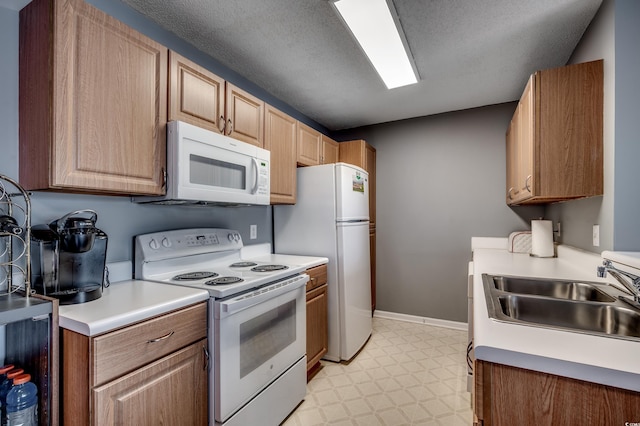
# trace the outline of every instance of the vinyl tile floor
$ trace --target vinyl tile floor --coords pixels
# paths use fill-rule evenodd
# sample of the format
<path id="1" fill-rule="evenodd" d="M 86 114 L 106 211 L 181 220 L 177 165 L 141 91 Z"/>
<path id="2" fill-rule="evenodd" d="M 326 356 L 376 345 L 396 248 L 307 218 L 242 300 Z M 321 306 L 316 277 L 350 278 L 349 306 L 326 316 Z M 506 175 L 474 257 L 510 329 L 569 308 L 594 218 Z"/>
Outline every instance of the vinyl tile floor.
<path id="1" fill-rule="evenodd" d="M 470 406 L 470 395 L 466 389 L 466 358 L 467 332 L 463 331 L 381 318 L 373 318 L 373 334 L 359 354 L 347 364 L 321 361 L 324 367 L 308 384 L 306 398 L 284 422 L 283 426 L 344 425 L 415 425 L 468 426 L 472 424 L 472 412 Z"/>

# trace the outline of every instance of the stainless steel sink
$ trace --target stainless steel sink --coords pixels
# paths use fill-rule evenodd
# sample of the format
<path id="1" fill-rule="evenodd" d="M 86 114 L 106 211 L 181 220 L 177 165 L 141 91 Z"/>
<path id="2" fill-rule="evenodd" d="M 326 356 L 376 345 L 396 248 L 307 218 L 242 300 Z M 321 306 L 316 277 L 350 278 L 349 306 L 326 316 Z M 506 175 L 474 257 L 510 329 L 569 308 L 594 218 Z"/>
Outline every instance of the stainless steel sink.
<path id="1" fill-rule="evenodd" d="M 640 305 L 620 296 L 620 292 L 605 283 L 588 282 L 519 277 L 495 276 L 483 274 L 483 282 L 489 316 L 495 320 L 519 324 L 573 331 L 583 333 L 640 341 Z"/>
<path id="2" fill-rule="evenodd" d="M 578 282 L 574 281 L 515 277 L 499 276 L 493 278 L 493 283 L 496 289 L 504 292 L 534 295 L 556 298 L 574 300 L 596 301 L 605 302 L 614 302 L 616 298 L 604 292 L 599 288 L 602 284 Z"/>
<path id="3" fill-rule="evenodd" d="M 519 321 L 600 334 L 640 338 L 640 311 L 628 307 L 605 303 L 600 303 L 572 301 L 567 300 L 539 298 L 515 295 L 498 296 L 501 312 L 509 318 Z"/>

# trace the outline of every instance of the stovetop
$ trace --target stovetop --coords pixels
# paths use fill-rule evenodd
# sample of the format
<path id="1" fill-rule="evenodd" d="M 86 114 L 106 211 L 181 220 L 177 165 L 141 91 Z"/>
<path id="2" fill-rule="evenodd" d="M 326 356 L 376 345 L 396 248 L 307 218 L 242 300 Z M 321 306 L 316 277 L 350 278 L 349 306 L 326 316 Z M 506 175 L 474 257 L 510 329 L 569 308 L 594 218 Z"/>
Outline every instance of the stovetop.
<path id="1" fill-rule="evenodd" d="M 136 236 L 135 259 L 135 278 L 149 280 L 207 290 L 213 298 L 222 298 L 238 294 L 303 272 L 305 267 L 297 265 L 275 265 L 241 257 L 242 240 L 238 231 L 214 228 L 199 228 L 168 231 Z"/>

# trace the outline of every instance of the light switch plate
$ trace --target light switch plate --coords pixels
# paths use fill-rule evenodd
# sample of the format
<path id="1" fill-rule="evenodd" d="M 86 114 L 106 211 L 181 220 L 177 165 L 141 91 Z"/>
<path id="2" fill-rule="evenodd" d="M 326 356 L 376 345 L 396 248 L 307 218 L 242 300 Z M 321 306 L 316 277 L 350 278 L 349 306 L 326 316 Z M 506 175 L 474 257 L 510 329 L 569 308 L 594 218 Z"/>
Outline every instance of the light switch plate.
<path id="1" fill-rule="evenodd" d="M 250 225 L 250 239 L 256 239 L 257 237 L 257 225 L 253 224 L 255 225 Z"/>
<path id="2" fill-rule="evenodd" d="M 592 236 L 593 242 L 593 246 L 598 247 L 599 245 L 599 225 L 593 225 L 593 232 Z"/>

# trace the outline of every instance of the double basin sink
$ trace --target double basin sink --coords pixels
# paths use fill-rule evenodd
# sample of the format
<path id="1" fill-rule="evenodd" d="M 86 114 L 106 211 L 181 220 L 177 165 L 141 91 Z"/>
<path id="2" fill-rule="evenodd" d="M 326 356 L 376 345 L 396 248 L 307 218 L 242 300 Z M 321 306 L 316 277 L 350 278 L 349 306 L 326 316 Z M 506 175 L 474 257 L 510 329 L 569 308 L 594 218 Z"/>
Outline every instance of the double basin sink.
<path id="1" fill-rule="evenodd" d="M 640 306 L 623 296 L 621 291 L 606 283 L 489 275 L 483 274 L 483 283 L 489 316 L 495 320 L 527 325 L 551 328 L 632 340 L 640 340 Z"/>

